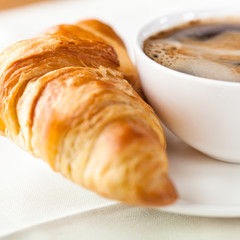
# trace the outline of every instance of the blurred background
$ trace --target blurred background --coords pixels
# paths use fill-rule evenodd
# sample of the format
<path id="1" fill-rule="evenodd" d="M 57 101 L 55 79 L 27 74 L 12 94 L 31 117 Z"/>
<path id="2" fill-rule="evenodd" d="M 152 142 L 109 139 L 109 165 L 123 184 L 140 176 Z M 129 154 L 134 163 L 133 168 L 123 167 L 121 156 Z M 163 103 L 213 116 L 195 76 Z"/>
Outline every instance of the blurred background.
<path id="1" fill-rule="evenodd" d="M 32 4 L 37 2 L 41 2 L 48 1 L 50 0 L 0 0 L 0 10 L 8 9 L 16 7 L 23 6 L 28 4 Z"/>

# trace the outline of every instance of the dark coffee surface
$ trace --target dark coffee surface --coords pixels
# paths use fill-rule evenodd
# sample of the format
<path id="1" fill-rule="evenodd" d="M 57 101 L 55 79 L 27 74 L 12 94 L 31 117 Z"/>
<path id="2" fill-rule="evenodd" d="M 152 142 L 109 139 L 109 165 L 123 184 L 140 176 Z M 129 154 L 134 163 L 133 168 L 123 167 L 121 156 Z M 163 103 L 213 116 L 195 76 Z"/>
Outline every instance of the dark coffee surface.
<path id="1" fill-rule="evenodd" d="M 192 22 L 179 27 L 158 33 L 145 40 L 143 49 L 146 55 L 160 64 L 175 70 L 197 76 L 214 79 L 229 81 L 240 81 L 240 19 L 239 22 L 208 22 L 201 23 L 200 21 Z"/>

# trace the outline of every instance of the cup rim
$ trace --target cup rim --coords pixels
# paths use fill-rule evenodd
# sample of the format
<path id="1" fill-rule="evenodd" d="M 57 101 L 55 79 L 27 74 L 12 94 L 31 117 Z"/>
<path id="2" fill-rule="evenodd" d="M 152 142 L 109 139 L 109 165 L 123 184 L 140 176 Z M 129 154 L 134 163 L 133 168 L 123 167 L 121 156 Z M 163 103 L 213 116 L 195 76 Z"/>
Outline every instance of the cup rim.
<path id="1" fill-rule="evenodd" d="M 212 17 L 210 16 L 203 18 L 196 18 L 189 19 L 189 21 L 194 20 L 201 19 L 205 19 L 225 17 L 232 17 L 236 16 L 240 17 L 240 7 L 234 9 L 224 8 L 220 8 L 198 9 L 186 10 L 162 15 L 152 20 L 147 22 L 141 26 L 135 38 L 134 46 L 135 52 L 139 54 L 141 57 L 155 68 L 158 68 L 163 71 L 168 72 L 173 75 L 177 77 L 185 78 L 185 80 L 194 81 L 192 80 L 199 82 L 212 85 L 215 84 L 219 86 L 240 88 L 240 82 L 227 81 L 223 80 L 213 79 L 202 77 L 197 76 L 186 73 L 180 72 L 164 66 L 156 62 L 150 58 L 144 53 L 142 45 L 143 41 L 153 34 L 158 32 L 158 30 L 154 31 L 150 34 L 145 34 L 148 28 L 149 28 L 158 22 L 162 19 L 166 19 L 173 18 L 177 16 L 182 16 L 185 14 L 196 13 L 194 14 L 209 13 L 213 12 L 221 14 Z M 171 28 L 179 25 L 184 22 L 180 22 L 175 25 L 175 24 L 171 26 Z M 159 31 L 161 31 L 160 24 L 159 25 Z M 135 56 L 137 59 L 138 55 L 136 53 Z M 168 29 L 167 27 L 163 30 Z"/>

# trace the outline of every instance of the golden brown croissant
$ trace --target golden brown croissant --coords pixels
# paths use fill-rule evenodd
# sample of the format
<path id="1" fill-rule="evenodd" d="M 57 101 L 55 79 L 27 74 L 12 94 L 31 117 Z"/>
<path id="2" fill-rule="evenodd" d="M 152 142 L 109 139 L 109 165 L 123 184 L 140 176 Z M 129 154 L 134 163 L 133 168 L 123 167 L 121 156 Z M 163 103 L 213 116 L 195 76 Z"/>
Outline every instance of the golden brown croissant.
<path id="1" fill-rule="evenodd" d="M 167 174 L 167 158 L 165 148 L 166 144 L 162 127 L 150 106 L 141 99 L 124 77 L 139 91 L 139 83 L 137 74 L 128 56 L 121 40 L 109 26 L 94 20 L 80 22 L 76 25 L 60 25 L 35 38 L 18 42 L 4 51 L 0 56 L 0 133 L 11 139 L 22 148 L 36 157 L 42 158 L 56 171 L 75 182 L 108 198 L 119 200 L 130 204 L 143 205 L 163 205 L 171 203 L 177 198 L 176 192 Z"/>

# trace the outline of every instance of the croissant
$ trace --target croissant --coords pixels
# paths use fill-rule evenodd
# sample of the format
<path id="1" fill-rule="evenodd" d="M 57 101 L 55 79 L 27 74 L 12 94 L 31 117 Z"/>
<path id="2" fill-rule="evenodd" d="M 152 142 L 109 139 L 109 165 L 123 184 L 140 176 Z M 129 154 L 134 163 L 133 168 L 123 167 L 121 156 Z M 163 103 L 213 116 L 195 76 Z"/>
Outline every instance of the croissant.
<path id="1" fill-rule="evenodd" d="M 136 71 L 128 56 L 122 40 L 109 26 L 96 20 L 86 20 L 73 25 L 61 25 L 51 28 L 35 38 L 21 41 L 11 46 L 2 52 L 0 56 L 0 131 L 1 135 L 8 137 L 24 150 L 45 161 L 55 170 L 74 182 L 107 198 L 113 199 L 135 205 L 147 205 L 151 206 L 164 205 L 174 202 L 177 197 L 176 191 L 168 176 L 168 168 L 165 137 L 161 124 L 150 106 L 143 101 L 136 91 L 141 93 L 139 79 Z"/>

